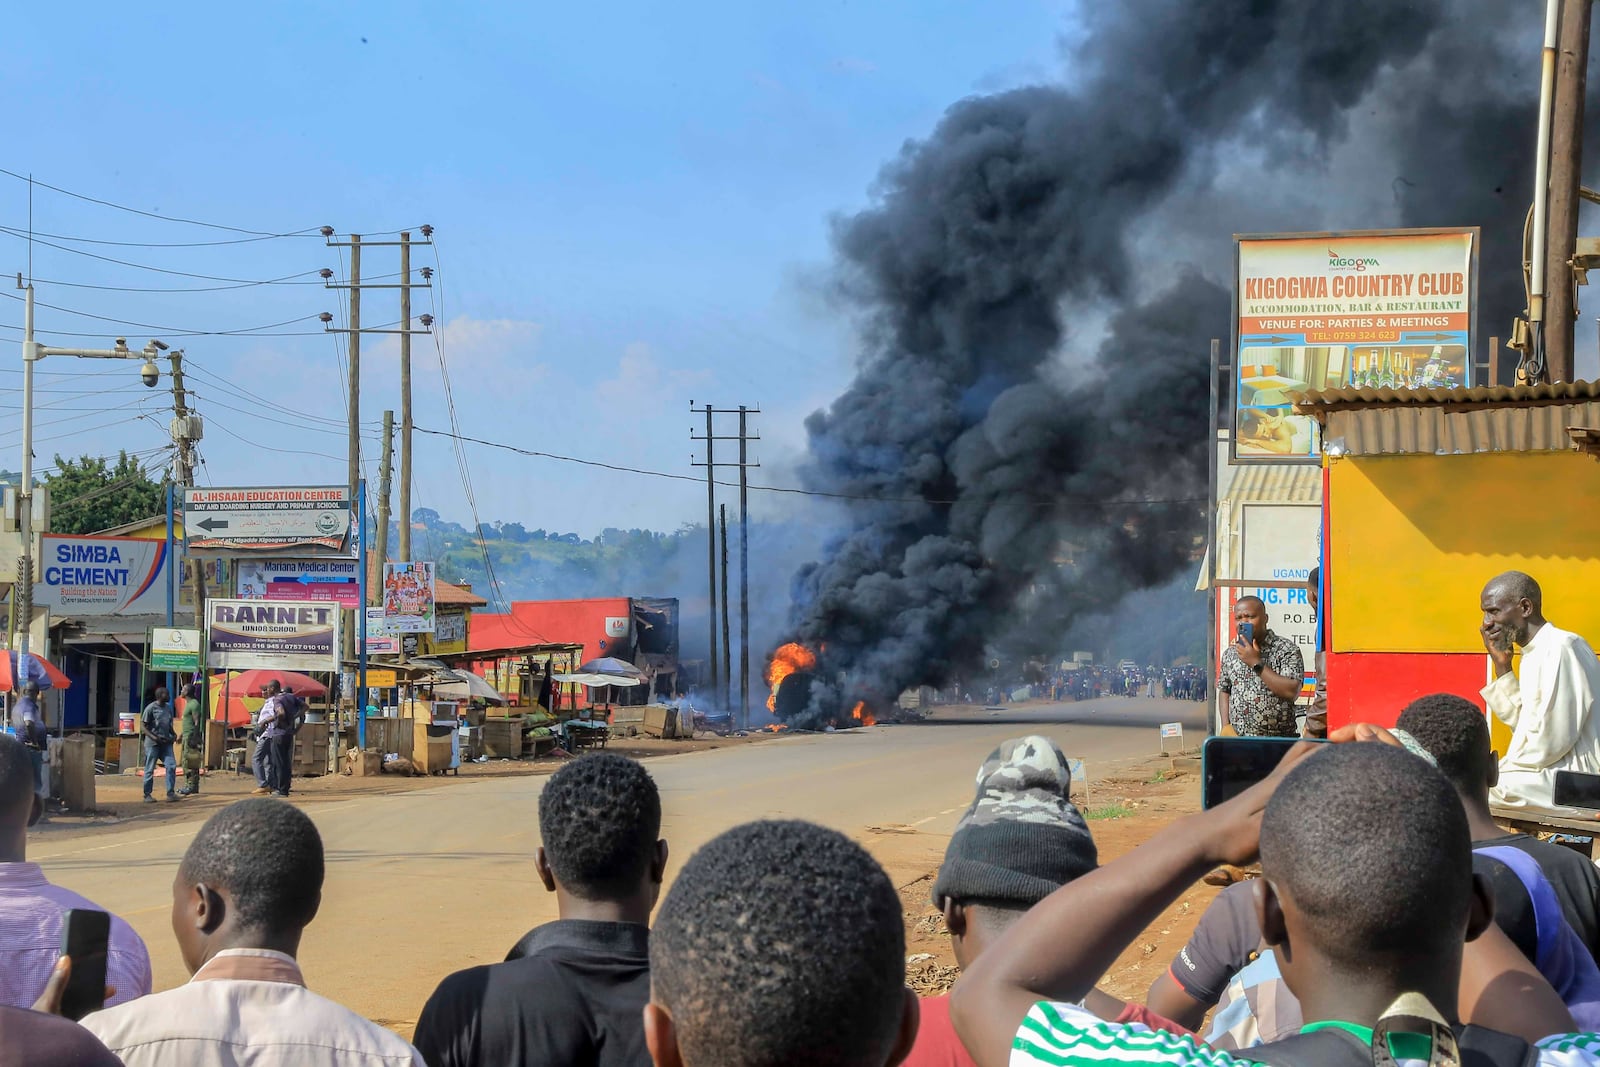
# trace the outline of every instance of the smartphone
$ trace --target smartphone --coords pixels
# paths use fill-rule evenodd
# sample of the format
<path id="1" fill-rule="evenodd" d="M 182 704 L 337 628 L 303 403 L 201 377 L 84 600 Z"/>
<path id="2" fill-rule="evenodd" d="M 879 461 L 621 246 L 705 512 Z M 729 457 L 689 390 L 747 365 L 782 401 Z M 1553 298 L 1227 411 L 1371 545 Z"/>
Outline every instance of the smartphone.
<path id="1" fill-rule="evenodd" d="M 108 912 L 86 909 L 70 909 L 65 912 L 62 924 L 61 954 L 71 959 L 71 972 L 61 1005 L 61 1014 L 68 1019 L 77 1020 L 104 1006 L 110 918 Z"/>
<path id="2" fill-rule="evenodd" d="M 1600 775 L 1569 771 L 1556 771 L 1554 783 L 1554 801 L 1557 806 L 1600 809 Z"/>
<path id="3" fill-rule="evenodd" d="M 1202 808 L 1209 809 L 1235 797 L 1270 775 L 1290 748 L 1300 742 L 1302 738 L 1240 737 L 1211 736 L 1205 740 L 1202 750 Z"/>
<path id="4" fill-rule="evenodd" d="M 1254 644 L 1254 624 L 1246 621 L 1238 625 L 1238 635 L 1248 644 Z"/>

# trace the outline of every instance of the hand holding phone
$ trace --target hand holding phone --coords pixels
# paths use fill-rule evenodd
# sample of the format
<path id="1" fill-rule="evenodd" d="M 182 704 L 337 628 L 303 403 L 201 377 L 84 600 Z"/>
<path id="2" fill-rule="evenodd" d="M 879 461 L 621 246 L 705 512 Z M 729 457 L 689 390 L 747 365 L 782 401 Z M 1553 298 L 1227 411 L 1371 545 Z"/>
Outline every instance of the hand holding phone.
<path id="1" fill-rule="evenodd" d="M 110 921 L 110 915 L 103 911 L 84 909 L 69 909 L 63 916 L 61 955 L 70 961 L 70 972 L 60 1002 L 59 1015 L 76 1021 L 104 1006 L 106 991 L 106 976 Z"/>
<path id="2" fill-rule="evenodd" d="M 1254 645 L 1255 641 L 1254 624 L 1250 622 L 1242 622 L 1238 624 L 1238 639 L 1247 645 Z"/>

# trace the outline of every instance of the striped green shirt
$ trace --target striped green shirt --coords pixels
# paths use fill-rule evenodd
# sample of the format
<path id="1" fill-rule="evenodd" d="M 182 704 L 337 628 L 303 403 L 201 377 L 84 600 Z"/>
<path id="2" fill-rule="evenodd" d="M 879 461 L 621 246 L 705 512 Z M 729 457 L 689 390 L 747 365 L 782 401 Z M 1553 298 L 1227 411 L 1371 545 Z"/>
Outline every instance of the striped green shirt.
<path id="1" fill-rule="evenodd" d="M 1040 1002 L 1031 1009 L 1015 1036 L 1010 1062 L 1013 1067 L 1256 1067 L 1251 1063 L 1200 1043 L 1194 1037 L 1149 1030 L 1141 1025 L 1108 1023 L 1074 1005 Z M 1600 1067 L 1600 1034 L 1566 1034 L 1547 1037 L 1537 1043 L 1539 1067 Z"/>

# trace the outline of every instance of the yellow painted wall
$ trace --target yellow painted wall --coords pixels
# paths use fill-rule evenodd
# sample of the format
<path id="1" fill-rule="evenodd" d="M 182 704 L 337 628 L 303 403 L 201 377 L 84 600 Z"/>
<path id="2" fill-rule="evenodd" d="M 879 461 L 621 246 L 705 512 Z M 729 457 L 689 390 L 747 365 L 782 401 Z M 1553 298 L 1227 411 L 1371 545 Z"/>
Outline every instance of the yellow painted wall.
<path id="1" fill-rule="evenodd" d="M 1454 456 L 1348 457 L 1330 461 L 1329 555 L 1332 586 L 1332 646 L 1335 651 L 1481 652 L 1479 596 L 1484 583 L 1497 573 L 1514 569 L 1529 572 L 1543 588 L 1545 615 L 1554 623 L 1600 644 L 1600 463 L 1575 452 L 1504 452 Z"/>

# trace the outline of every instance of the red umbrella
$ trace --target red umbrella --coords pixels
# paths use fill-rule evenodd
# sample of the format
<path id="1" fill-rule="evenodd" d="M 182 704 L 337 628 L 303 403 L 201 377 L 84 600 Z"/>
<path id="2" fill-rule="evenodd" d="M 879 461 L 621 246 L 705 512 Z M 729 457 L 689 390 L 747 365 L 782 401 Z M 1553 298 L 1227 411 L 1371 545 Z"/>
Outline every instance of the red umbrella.
<path id="1" fill-rule="evenodd" d="M 70 687 L 71 682 L 64 673 L 41 656 L 31 652 L 27 654 L 22 668 L 18 669 L 18 658 L 21 654 L 15 651 L 10 651 L 0 658 L 0 690 L 12 691 L 31 681 L 39 685 L 43 689 L 64 689 Z"/>
<path id="2" fill-rule="evenodd" d="M 309 675 L 282 670 L 252 669 L 238 672 L 229 678 L 228 687 L 230 691 L 253 696 L 258 695 L 272 681 L 277 681 L 286 689 L 292 689 L 297 696 L 325 696 L 328 688 Z M 210 682 L 214 688 L 221 685 L 221 675 L 215 675 Z"/>

